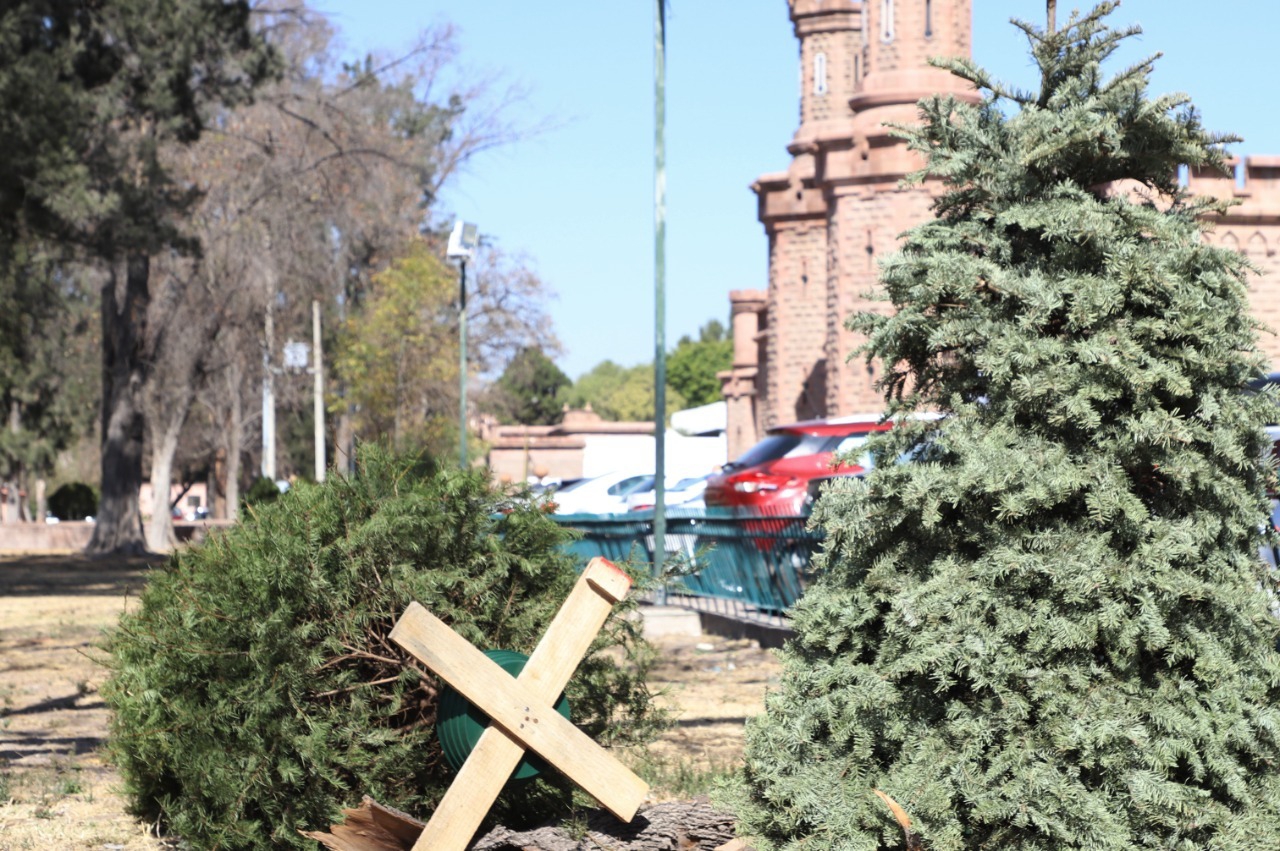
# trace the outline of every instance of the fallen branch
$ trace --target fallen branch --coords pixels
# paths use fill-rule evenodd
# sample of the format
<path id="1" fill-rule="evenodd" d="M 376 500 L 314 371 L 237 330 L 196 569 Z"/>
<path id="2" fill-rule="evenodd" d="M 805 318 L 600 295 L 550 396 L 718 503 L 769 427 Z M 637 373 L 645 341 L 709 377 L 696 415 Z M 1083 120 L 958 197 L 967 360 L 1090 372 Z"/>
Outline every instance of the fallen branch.
<path id="1" fill-rule="evenodd" d="M 876 789 L 872 791 L 886 803 L 894 817 L 901 827 L 904 833 L 907 851 L 924 851 L 924 847 L 920 839 L 911 829 L 911 821 L 904 808 L 899 805 L 893 798 L 880 790 Z"/>

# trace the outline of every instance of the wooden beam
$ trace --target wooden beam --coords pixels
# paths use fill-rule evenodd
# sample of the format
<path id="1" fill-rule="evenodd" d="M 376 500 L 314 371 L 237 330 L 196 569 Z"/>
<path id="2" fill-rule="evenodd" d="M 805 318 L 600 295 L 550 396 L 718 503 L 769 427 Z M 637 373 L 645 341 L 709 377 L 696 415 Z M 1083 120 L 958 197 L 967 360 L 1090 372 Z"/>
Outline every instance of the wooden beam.
<path id="1" fill-rule="evenodd" d="M 390 636 L 496 721 L 483 734 L 414 846 L 415 851 L 464 849 L 480 825 L 487 810 L 529 747 L 597 798 L 618 817 L 629 821 L 648 789 L 643 782 L 550 708 L 561 692 L 607 618 L 614 604 L 625 596 L 631 584 L 627 575 L 604 559 L 593 559 L 561 608 L 516 681 L 417 603 L 412 603 Z M 517 683 L 525 696 L 510 699 Z M 490 711 L 491 699 L 507 708 Z"/>

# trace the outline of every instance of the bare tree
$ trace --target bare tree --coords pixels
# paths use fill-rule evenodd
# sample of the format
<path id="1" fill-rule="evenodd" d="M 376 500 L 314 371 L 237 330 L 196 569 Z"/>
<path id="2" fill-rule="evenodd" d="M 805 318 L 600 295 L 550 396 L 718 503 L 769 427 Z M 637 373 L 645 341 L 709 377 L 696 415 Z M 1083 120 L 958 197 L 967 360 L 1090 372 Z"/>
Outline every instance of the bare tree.
<path id="1" fill-rule="evenodd" d="M 224 112 L 197 145 L 173 150 L 173 169 L 202 194 L 190 217 L 191 231 L 203 249 L 197 259 L 158 258 L 154 266 L 166 293 L 148 313 L 150 388 L 146 403 L 153 495 L 148 544 L 160 548 L 173 539 L 168 501 L 176 454 L 183 442 L 207 454 L 228 514 L 234 514 L 243 457 L 253 454 L 245 431 L 254 421 L 251 389 L 279 362 L 279 341 L 302 326 L 310 300 L 320 298 L 331 318 L 350 321 L 360 316 L 375 274 L 405 250 L 429 222 L 430 208 L 441 187 L 478 153 L 520 135 L 504 118 L 516 93 L 491 94 L 490 82 L 438 95 L 457 54 L 448 27 L 424 33 L 409 54 L 389 61 L 371 57 L 356 66 L 338 66 L 331 51 L 327 22 L 304 9 L 263 10 L 260 24 L 284 60 L 283 77 L 260 91 L 255 103 Z M 487 312 L 536 292 L 529 278 L 499 299 L 477 299 L 478 309 Z M 516 324 L 480 313 L 472 320 L 499 333 L 512 333 Z M 184 430 L 197 399 L 207 428 Z M 476 346 L 481 363 L 489 357 L 482 335 Z M 534 324 L 547 325 L 541 311 L 529 309 Z"/>

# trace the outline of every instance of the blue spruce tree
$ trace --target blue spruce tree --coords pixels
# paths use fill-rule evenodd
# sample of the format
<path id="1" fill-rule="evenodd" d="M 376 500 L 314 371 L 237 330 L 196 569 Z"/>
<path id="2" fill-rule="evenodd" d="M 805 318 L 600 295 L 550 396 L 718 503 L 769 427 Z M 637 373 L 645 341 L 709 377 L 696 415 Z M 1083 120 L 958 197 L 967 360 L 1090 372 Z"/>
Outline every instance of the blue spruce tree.
<path id="1" fill-rule="evenodd" d="M 1276 585 L 1258 555 L 1272 474 L 1261 428 L 1276 400 L 1240 392 L 1262 367 L 1247 303 L 1248 261 L 1203 241 L 1204 218 L 1221 205 L 1188 196 L 1176 182 L 1179 165 L 1224 168 L 1223 137 L 1205 132 L 1185 97 L 1146 94 L 1153 58 L 1106 78 L 1100 66 L 1136 28 L 1112 30 L 1103 21 L 1117 3 L 1105 3 L 1054 32 L 1015 22 L 1028 35 L 1042 78 L 1035 92 L 1006 89 L 968 60 L 942 63 L 985 93 L 975 107 L 940 98 L 921 103 L 922 126 L 899 129 L 928 163 L 921 174 L 946 181 L 934 219 L 913 230 L 881 276 L 895 312 L 851 320 L 869 338 L 864 353 L 887 365 L 882 387 L 901 424 L 878 441 L 876 471 L 827 495 L 818 513 L 828 535 L 821 580 L 794 611 L 797 636 L 784 653 L 785 676 L 748 732 L 747 769 L 736 799 L 743 824 L 764 849 L 883 849 L 903 847 L 903 834 L 873 790 L 884 790 L 912 816 L 918 840 L 926 849 L 1246 851 L 1280 848 L 1280 630 L 1269 608 Z"/>

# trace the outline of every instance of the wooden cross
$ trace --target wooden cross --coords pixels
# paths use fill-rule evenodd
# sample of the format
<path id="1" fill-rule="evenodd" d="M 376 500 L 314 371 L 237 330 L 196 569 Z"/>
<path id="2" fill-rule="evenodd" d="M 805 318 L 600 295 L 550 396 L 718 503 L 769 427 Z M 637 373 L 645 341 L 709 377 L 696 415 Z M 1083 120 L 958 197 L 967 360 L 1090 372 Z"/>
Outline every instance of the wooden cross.
<path id="1" fill-rule="evenodd" d="M 649 789 L 646 783 L 552 708 L 611 611 L 630 589 L 631 579 L 606 559 L 591 560 L 520 674 L 516 679 L 419 604 L 412 602 L 389 636 L 489 717 L 491 721 L 413 847 L 414 851 L 463 851 L 527 750 L 532 750 L 590 794 L 619 819 L 629 823 Z"/>

